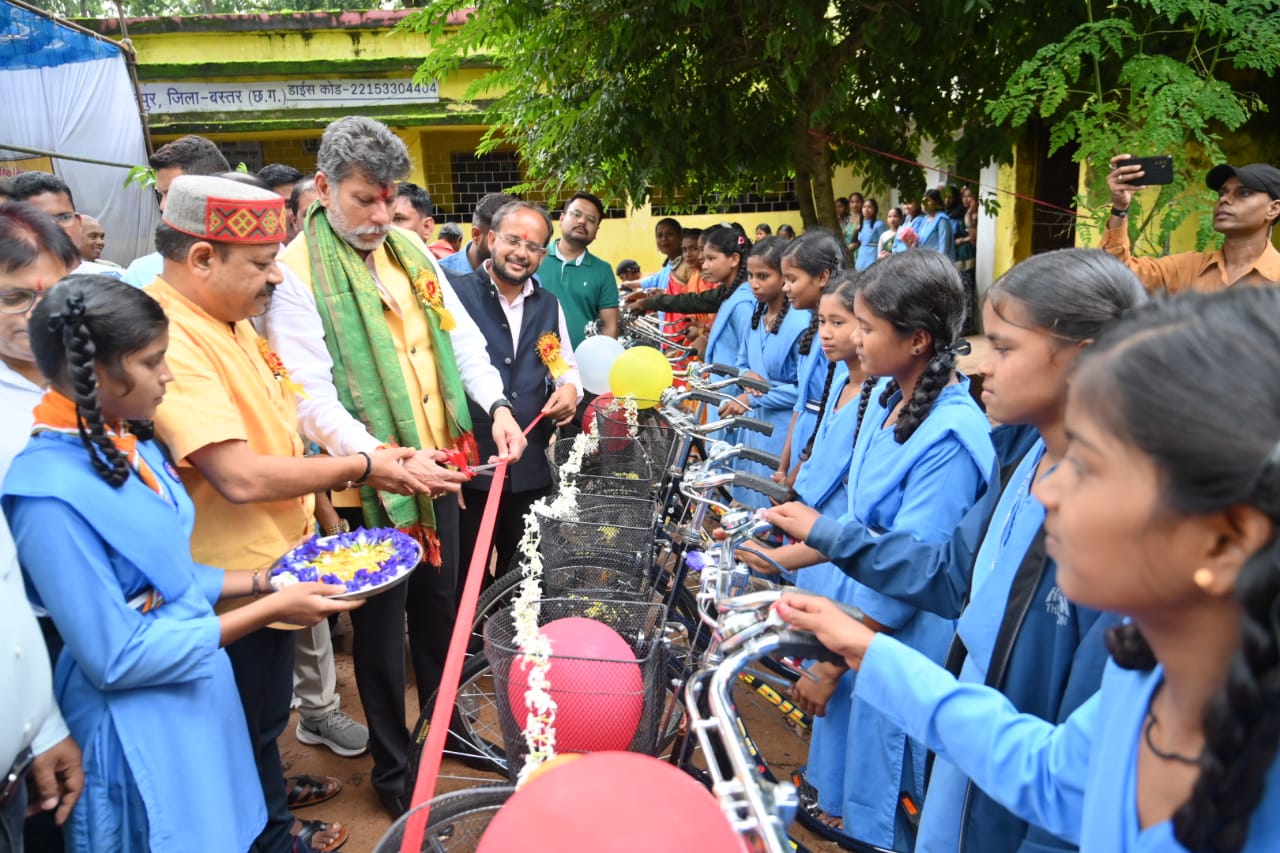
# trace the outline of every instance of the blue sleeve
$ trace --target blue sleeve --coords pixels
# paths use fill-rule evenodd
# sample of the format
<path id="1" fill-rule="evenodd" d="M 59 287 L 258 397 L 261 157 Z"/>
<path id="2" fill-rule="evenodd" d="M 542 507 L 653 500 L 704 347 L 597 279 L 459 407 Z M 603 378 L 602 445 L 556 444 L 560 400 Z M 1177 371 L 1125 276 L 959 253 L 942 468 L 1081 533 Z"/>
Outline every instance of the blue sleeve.
<path id="1" fill-rule="evenodd" d="M 664 268 L 663 270 L 644 277 L 639 280 L 640 289 L 644 290 L 661 289 L 665 290 L 668 284 L 670 275 L 670 271 Z"/>
<path id="2" fill-rule="evenodd" d="M 902 503 L 894 517 L 892 529 L 911 532 L 926 542 L 946 542 L 952 538 L 958 525 L 984 490 L 984 477 L 964 445 L 954 438 L 939 442 L 921 456 L 904 483 Z M 909 620 L 919 607 L 864 586 L 855 593 L 852 603 L 873 619 L 890 628 L 899 628 Z"/>
<path id="3" fill-rule="evenodd" d="M 203 595 L 211 605 L 215 604 L 222 598 L 222 587 L 225 577 L 225 570 L 215 567 L 193 562 L 194 573 Z M 266 574 L 264 571 L 264 584 Z"/>
<path id="4" fill-rule="evenodd" d="M 941 244 L 940 251 L 953 261 L 955 259 L 954 226 L 952 220 L 944 215 L 937 230 Z"/>
<path id="5" fill-rule="evenodd" d="M 750 324 L 749 317 L 745 332 L 737 337 L 737 346 L 734 364 L 740 374 L 743 372 L 751 369 L 748 353 L 748 349 L 750 338 Z"/>
<path id="6" fill-rule="evenodd" d="M 1002 693 L 983 685 L 962 683 L 926 657 L 887 636 L 877 635 L 871 643 L 856 681 L 856 695 L 873 706 L 970 777 L 988 795 L 1020 817 L 1074 843 L 1080 841 L 1084 795 L 1093 736 L 1103 722 L 1100 693 L 1094 695 L 1060 726 L 1018 711 Z"/>
<path id="7" fill-rule="evenodd" d="M 948 618 L 958 618 L 968 597 L 974 561 L 983 540 L 998 494 L 997 489 L 989 489 L 964 516 L 950 537 L 941 541 L 926 540 L 913 530 L 897 529 L 877 535 L 855 520 L 843 521 L 827 516 L 819 518 L 805 543 L 820 551 L 844 573 L 865 586 L 917 608 Z"/>
<path id="8" fill-rule="evenodd" d="M 10 521 L 23 566 L 70 651 L 90 682 L 102 690 L 123 690 L 186 682 L 213 677 L 221 632 L 220 620 L 214 615 L 182 621 L 161 616 L 164 606 L 145 615 L 129 607 L 104 542 L 82 517 L 63 502 L 52 498 L 27 498 L 11 503 Z M 48 536 L 50 530 L 58 530 L 58 536 Z"/>

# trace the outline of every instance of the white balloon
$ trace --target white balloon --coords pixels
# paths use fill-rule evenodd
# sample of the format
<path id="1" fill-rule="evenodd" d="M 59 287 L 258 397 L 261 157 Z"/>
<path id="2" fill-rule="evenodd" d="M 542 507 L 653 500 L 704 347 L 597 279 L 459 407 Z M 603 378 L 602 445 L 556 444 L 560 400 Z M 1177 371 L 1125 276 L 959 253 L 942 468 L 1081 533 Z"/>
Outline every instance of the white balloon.
<path id="1" fill-rule="evenodd" d="M 610 371 L 616 359 L 622 355 L 624 348 L 618 340 L 606 335 L 596 335 L 584 339 L 575 352 L 576 358 L 584 389 L 589 392 L 596 394 L 608 393 L 610 389 L 609 378 Z"/>

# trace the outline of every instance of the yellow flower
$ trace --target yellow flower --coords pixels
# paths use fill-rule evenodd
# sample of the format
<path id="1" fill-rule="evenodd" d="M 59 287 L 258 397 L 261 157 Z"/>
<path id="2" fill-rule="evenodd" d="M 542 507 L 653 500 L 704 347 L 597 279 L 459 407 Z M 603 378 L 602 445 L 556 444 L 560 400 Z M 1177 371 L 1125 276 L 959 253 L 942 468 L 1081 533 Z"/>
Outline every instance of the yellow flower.
<path id="1" fill-rule="evenodd" d="M 423 268 L 413 281 L 413 288 L 420 301 L 438 315 L 440 328 L 444 331 L 453 331 L 456 327 L 456 323 L 450 311 L 445 307 L 439 282 L 429 270 Z"/>
<path id="2" fill-rule="evenodd" d="M 547 332 L 537 339 L 536 348 L 541 361 L 549 370 L 554 378 L 558 378 L 570 369 L 568 364 L 562 356 L 560 339 L 555 332 Z"/>

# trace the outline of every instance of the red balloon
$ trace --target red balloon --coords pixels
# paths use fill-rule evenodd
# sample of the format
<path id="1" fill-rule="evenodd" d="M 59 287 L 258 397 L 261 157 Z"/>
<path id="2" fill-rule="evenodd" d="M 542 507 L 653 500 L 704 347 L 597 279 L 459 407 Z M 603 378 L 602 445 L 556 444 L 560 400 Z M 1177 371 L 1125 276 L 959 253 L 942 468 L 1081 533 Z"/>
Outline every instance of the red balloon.
<path id="1" fill-rule="evenodd" d="M 629 643 L 607 624 L 583 617 L 567 617 L 550 622 L 541 629 L 551 642 L 552 653 L 547 674 L 550 694 L 557 704 L 555 724 L 556 748 L 558 752 L 589 752 L 627 749 L 634 739 L 644 710 L 644 686 L 640 667 Z M 508 678 L 507 697 L 514 716 L 523 729 L 528 716 L 524 701 L 528 676 L 523 656 L 517 655 L 513 661 Z"/>
<path id="2" fill-rule="evenodd" d="M 704 853 L 745 853 L 745 844 L 731 827 L 713 794 L 692 778 L 663 760 L 636 753 L 600 752 L 552 769 L 520 788 L 495 815 L 478 844 L 477 853 L 560 853 L 577 850 L 599 853 L 655 853 L 661 851 Z"/>

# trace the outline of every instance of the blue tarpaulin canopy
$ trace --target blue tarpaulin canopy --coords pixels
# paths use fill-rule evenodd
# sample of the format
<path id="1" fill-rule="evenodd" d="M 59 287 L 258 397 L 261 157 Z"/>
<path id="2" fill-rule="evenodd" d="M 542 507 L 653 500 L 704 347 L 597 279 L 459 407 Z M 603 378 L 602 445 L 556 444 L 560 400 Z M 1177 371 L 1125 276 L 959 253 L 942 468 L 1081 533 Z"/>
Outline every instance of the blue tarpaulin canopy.
<path id="1" fill-rule="evenodd" d="M 122 263 L 152 251 L 152 237 L 158 216 L 153 195 L 142 188 L 124 188 L 129 166 L 107 166 L 59 158 L 58 153 L 121 164 L 142 165 L 147 161 L 146 145 L 136 97 L 121 45 L 12 0 L 0 1 L 0 161 L 10 161 L 6 171 L 49 167 L 17 148 L 53 152 L 52 168 L 71 188 L 77 210 L 101 220 L 108 236 L 104 257 Z"/>

